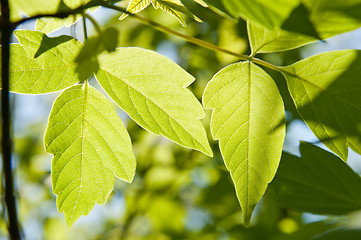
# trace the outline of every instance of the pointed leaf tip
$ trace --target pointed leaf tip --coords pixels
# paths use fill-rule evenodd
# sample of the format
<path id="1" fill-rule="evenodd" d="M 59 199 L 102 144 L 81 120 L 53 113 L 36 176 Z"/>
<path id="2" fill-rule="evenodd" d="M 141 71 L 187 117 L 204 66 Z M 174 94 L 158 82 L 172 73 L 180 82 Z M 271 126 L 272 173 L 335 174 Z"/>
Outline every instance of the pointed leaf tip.
<path id="1" fill-rule="evenodd" d="M 287 71 L 295 73 L 291 75 L 284 72 L 288 87 L 298 111 L 306 123 L 317 137 L 330 149 L 346 161 L 349 147 L 361 155 L 361 131 L 360 127 L 361 119 L 361 94 L 359 77 L 361 70 L 360 64 L 361 58 L 361 50 L 340 50 L 319 54 L 299 61 L 290 66 L 284 67 Z"/>
<path id="2" fill-rule="evenodd" d="M 219 71 L 208 84 L 203 95 L 203 105 L 209 109 L 213 109 L 211 120 L 211 130 L 213 138 L 219 141 L 220 148 L 226 167 L 229 169 L 243 213 L 244 223 L 248 224 L 256 205 L 263 195 L 269 183 L 273 178 L 275 174 L 280 160 L 285 133 L 283 101 L 273 80 L 260 68 L 252 63 L 246 62 L 240 62 L 228 66 Z"/>
<path id="3" fill-rule="evenodd" d="M 116 103 L 135 121 L 141 126 L 151 132 L 162 135 L 179 144 L 186 147 L 198 150 L 212 157 L 212 151 L 208 142 L 206 132 L 200 120 L 205 116 L 204 110 L 200 103 L 190 90 L 185 87 L 194 82 L 194 77 L 192 76 L 171 60 L 153 51 L 137 48 L 118 48 L 114 53 L 103 55 L 100 59 L 100 69 L 96 75 L 97 79 L 103 88 Z"/>
<path id="4" fill-rule="evenodd" d="M 40 32 L 28 30 L 16 30 L 14 33 L 21 44 L 11 44 L 10 49 L 10 91 L 17 93 L 34 94 L 38 94 L 49 93 L 62 90 L 80 81 L 79 80 L 75 70 L 76 66 L 74 59 L 82 44 L 70 36 L 62 36 L 51 38 Z"/>
<path id="5" fill-rule="evenodd" d="M 52 179 L 53 191 L 57 196 L 57 206 L 60 212 L 64 214 L 68 226 L 72 225 L 82 215 L 88 215 L 96 203 L 103 205 L 114 187 L 114 176 L 130 183 L 134 177 L 136 165 L 130 138 L 123 124 L 108 100 L 99 92 L 85 83 L 85 85 L 75 85 L 63 91 L 55 101 L 50 115 L 44 139 L 47 152 L 53 154 L 51 175 Z"/>

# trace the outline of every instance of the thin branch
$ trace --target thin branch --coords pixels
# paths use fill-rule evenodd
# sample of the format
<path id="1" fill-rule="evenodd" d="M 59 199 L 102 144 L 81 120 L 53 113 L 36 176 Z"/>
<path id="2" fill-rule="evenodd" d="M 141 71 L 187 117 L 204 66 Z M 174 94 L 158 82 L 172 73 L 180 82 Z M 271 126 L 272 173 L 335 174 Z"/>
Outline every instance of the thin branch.
<path id="1" fill-rule="evenodd" d="M 30 20 L 34 20 L 40 18 L 46 17 L 57 18 L 65 18 L 72 15 L 81 14 L 86 10 L 90 8 L 98 6 L 103 6 L 101 5 L 105 2 L 102 0 L 93 0 L 88 3 L 81 6 L 77 8 L 69 10 L 70 11 L 64 11 L 51 14 L 40 14 L 26 18 L 20 20 L 12 23 L 12 26 L 14 29 L 19 25 Z"/>
<path id="2" fill-rule="evenodd" d="M 90 20 L 98 33 L 98 34 L 102 34 L 102 32 L 101 28 L 98 23 L 91 15 L 84 13 L 84 16 Z"/>
<path id="3" fill-rule="evenodd" d="M 237 57 L 241 60 L 247 61 L 251 61 L 255 63 L 270 69 L 290 75 L 295 77 L 300 78 L 297 74 L 290 72 L 287 70 L 257 58 L 254 58 L 253 55 L 250 56 L 234 52 L 230 50 L 222 48 L 216 45 L 202 40 L 194 37 L 190 36 L 184 34 L 169 28 L 163 25 L 141 16 L 127 11 L 123 8 L 115 5 L 107 1 L 101 0 L 94 0 L 82 6 L 70 11 L 62 12 L 54 14 L 42 14 L 20 20 L 20 21 L 13 23 L 13 28 L 20 24 L 29 20 L 35 19 L 43 17 L 50 17 L 65 18 L 71 15 L 82 13 L 85 10 L 92 7 L 99 6 L 115 10 L 119 12 L 124 13 L 132 17 L 137 19 L 143 23 L 155 28 L 163 32 L 176 36 L 196 45 L 212 50 L 220 52 Z M 87 17 L 94 23 L 88 15 Z M 97 22 L 95 26 L 97 29 Z"/>
<path id="4" fill-rule="evenodd" d="M 104 2 L 102 5 L 103 7 L 111 9 L 127 14 L 132 17 L 137 19 L 142 22 L 155 28 L 163 32 L 171 34 L 184 39 L 187 41 L 197 45 L 200 46 L 213 50 L 221 52 L 240 58 L 241 60 L 245 60 L 248 61 L 252 59 L 249 56 L 233 52 L 229 50 L 219 47 L 218 46 L 191 36 L 189 36 L 169 28 L 163 25 L 141 16 L 140 15 L 131 13 L 127 11 L 123 8 L 118 6 L 112 5 L 108 3 Z"/>
<path id="5" fill-rule="evenodd" d="M 196 45 L 212 50 L 220 52 L 237 57 L 241 60 L 247 61 L 251 61 L 255 63 L 270 69 L 296 77 L 302 79 L 298 75 L 287 70 L 257 58 L 250 56 L 234 52 L 227 49 L 222 48 L 216 45 L 182 33 L 178 32 L 163 25 L 141 16 L 137 14 L 130 13 L 123 8 L 118 6 L 112 5 L 106 2 L 103 2 L 102 6 L 111 9 L 127 14 L 131 17 L 135 18 L 142 22 L 159 30 L 163 32 L 171 34 L 186 40 L 187 41 Z"/>
<path id="6" fill-rule="evenodd" d="M 10 133 L 10 126 L 11 120 L 9 94 L 9 71 L 10 49 L 10 38 L 13 31 L 10 20 L 10 13 L 8 0 L 1 0 L 1 44 L 2 48 L 1 53 L 1 80 L 1 106 L 2 128 L 2 146 L 3 166 L 5 190 L 5 203 L 8 219 L 8 230 L 10 239 L 15 240 L 20 239 L 20 232 L 18 224 L 16 205 L 16 199 L 14 193 L 14 186 L 11 153 L 12 155 L 12 143 Z"/>
<path id="7" fill-rule="evenodd" d="M 83 25 L 84 42 L 87 40 L 88 36 L 87 30 L 86 19 L 84 12 L 82 15 Z"/>

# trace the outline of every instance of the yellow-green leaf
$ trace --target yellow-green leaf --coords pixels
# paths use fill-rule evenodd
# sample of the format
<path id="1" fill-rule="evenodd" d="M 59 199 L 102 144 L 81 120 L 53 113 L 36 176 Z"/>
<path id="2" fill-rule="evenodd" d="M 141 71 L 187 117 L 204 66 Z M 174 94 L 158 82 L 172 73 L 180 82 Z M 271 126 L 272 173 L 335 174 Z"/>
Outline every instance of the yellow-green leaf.
<path id="1" fill-rule="evenodd" d="M 176 17 L 180 22 L 183 26 L 186 26 L 186 22 L 185 22 L 183 13 L 185 13 L 188 11 L 181 2 L 180 0 L 152 0 L 152 3 L 155 9 L 159 8 L 168 13 Z"/>
<path id="2" fill-rule="evenodd" d="M 36 94 L 47 93 L 62 90 L 78 82 L 79 79 L 75 71 L 76 67 L 74 60 L 77 53 L 80 49 L 82 44 L 69 36 L 62 36 L 54 38 L 49 38 L 42 33 L 28 30 L 20 30 L 15 32 L 15 34 L 21 44 L 11 44 L 10 69 L 10 90 L 17 93 Z"/>
<path id="3" fill-rule="evenodd" d="M 66 89 L 55 101 L 50 115 L 45 137 L 45 143 L 46 151 L 54 155 L 52 161 L 52 179 L 53 191 L 57 196 L 57 205 L 60 212 L 64 214 L 68 226 L 72 225 L 81 215 L 88 215 L 96 203 L 104 204 L 114 186 L 114 176 L 130 183 L 134 176 L 136 164 L 132 149 L 130 138 L 123 124 L 108 100 L 99 92 L 85 83 L 85 85 L 76 85 Z"/>
<path id="4" fill-rule="evenodd" d="M 150 5 L 151 1 L 152 0 L 130 0 L 129 2 L 126 10 L 131 13 L 136 13 L 141 11 Z M 119 20 L 121 20 L 127 17 L 128 15 L 124 13 L 120 16 Z"/>
<path id="5" fill-rule="evenodd" d="M 160 134 L 183 146 L 198 150 L 208 155 L 212 156 L 212 151 L 209 145 L 205 130 L 199 119 L 203 118 L 205 115 L 203 108 L 191 91 L 185 88 L 194 81 L 194 78 L 179 66 L 167 58 L 155 52 L 138 48 L 118 48 L 117 51 L 99 58 L 100 67 L 96 75 L 97 80 L 114 101 L 140 125 L 146 129 L 156 134 Z"/>
<path id="6" fill-rule="evenodd" d="M 233 16 L 238 17 L 242 17 L 246 20 L 251 20 L 260 24 L 265 27 L 270 29 L 274 29 L 281 26 L 290 14 L 294 8 L 298 6 L 300 2 L 300 0 L 243 0 L 222 0 L 224 6 Z"/>
<path id="7" fill-rule="evenodd" d="M 344 50 L 324 53 L 304 59 L 289 66 L 283 68 L 292 74 L 283 73 L 286 78 L 289 90 L 299 112 L 306 123 L 320 140 L 329 148 L 344 160 L 347 160 L 348 150 L 348 146 L 361 155 L 361 86 L 360 82 L 361 68 L 361 51 L 355 50 Z"/>
<path id="8" fill-rule="evenodd" d="M 272 30 L 266 28 L 254 22 L 248 21 L 247 23 L 248 35 L 250 40 L 250 44 L 253 54 L 260 53 L 268 53 L 272 52 L 283 51 L 299 47 L 318 40 L 316 38 L 295 33 L 280 29 L 276 29 Z"/>
<path id="9" fill-rule="evenodd" d="M 270 76 L 265 73 L 262 69 L 250 62 L 239 62 L 228 66 L 218 72 L 208 84 L 203 96 L 203 104 L 205 108 L 212 109 L 211 126 L 211 130 L 213 138 L 219 141 L 220 149 L 226 166 L 230 171 L 235 187 L 237 195 L 243 211 L 244 221 L 247 224 L 251 217 L 253 210 L 263 195 L 269 183 L 273 178 L 275 174 L 280 160 L 285 133 L 284 119 L 285 119 L 283 102 L 279 92 L 275 83 Z"/>

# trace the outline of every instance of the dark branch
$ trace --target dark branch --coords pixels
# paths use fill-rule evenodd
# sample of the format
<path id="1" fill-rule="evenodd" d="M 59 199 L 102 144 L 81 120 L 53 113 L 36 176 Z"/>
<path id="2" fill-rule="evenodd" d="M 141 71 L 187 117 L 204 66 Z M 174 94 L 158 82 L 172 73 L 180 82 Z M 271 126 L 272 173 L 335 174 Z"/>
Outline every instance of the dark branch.
<path id="1" fill-rule="evenodd" d="M 18 224 L 16 205 L 16 199 L 14 195 L 14 189 L 13 174 L 11 154 L 12 154 L 12 145 L 10 133 L 10 126 L 11 120 L 9 94 L 9 69 L 10 47 L 10 39 L 12 32 L 12 28 L 10 20 L 10 14 L 8 0 L 1 0 L 1 43 L 2 47 L 1 56 L 1 66 L 2 70 L 1 75 L 1 106 L 2 128 L 2 146 L 3 164 L 5 196 L 5 207 L 7 211 L 8 221 L 8 228 L 10 239 L 15 240 L 20 239 L 20 232 Z"/>
<path id="2" fill-rule="evenodd" d="M 63 11 L 52 14 L 41 14 L 22 19 L 18 21 L 12 23 L 13 30 L 14 29 L 19 25 L 30 20 L 34 20 L 40 18 L 46 17 L 57 18 L 65 18 L 72 15 L 81 14 L 86 10 L 90 8 L 98 6 L 102 6 L 106 2 L 102 0 L 93 0 L 88 3 L 77 8 L 66 11 Z"/>

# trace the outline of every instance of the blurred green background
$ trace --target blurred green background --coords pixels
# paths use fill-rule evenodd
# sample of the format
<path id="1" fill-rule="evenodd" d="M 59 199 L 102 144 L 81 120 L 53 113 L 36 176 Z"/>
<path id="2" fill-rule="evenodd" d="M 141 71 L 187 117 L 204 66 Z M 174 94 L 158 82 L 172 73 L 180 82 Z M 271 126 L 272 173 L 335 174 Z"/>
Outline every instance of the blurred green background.
<path id="1" fill-rule="evenodd" d="M 361 211 L 341 216 L 323 216 L 289 210 L 279 205 L 271 185 L 256 209 L 249 227 L 245 228 L 242 224 L 242 214 L 229 173 L 224 165 L 216 142 L 211 140 L 211 145 L 215 156 L 211 159 L 199 152 L 183 148 L 164 138 L 148 132 L 140 127 L 130 119 L 118 107 L 114 106 L 126 125 L 131 137 L 137 161 L 137 169 L 134 181 L 131 185 L 116 179 L 115 188 L 104 206 L 97 205 L 89 216 L 81 218 L 71 229 L 67 228 L 62 215 L 57 211 L 55 197 L 52 193 L 50 176 L 51 156 L 45 152 L 43 145 L 43 136 L 51 106 L 58 93 L 38 96 L 12 94 L 14 129 L 14 149 L 16 193 L 21 224 L 25 239 L 154 239 L 158 240 L 179 239 L 234 240 L 233 239 L 340 239 L 359 239 L 361 226 Z M 122 21 L 111 10 L 99 9 L 93 15 L 104 27 L 111 26 L 116 28 L 120 31 L 118 47 L 134 46 L 154 50 L 172 59 L 194 76 L 197 80 L 189 87 L 200 100 L 207 83 L 217 71 L 238 59 L 233 57 L 196 46 L 176 37 L 164 34 L 129 17 Z M 199 14 L 205 21 L 200 23 L 187 19 L 188 27 L 184 28 L 175 18 L 161 11 L 148 7 L 142 14 L 173 29 L 239 53 L 249 54 L 249 49 L 245 22 L 238 22 L 210 11 L 205 11 L 199 8 Z M 361 29 L 337 36 L 325 42 L 319 42 L 297 50 L 257 56 L 277 65 L 287 65 L 312 54 L 337 49 L 352 48 L 361 49 Z M 298 154 L 299 140 L 318 142 L 313 134 L 300 119 L 288 94 L 283 77 L 278 73 L 266 70 L 276 81 L 284 100 L 287 113 L 287 133 L 284 150 L 293 154 Z M 71 28 L 58 30 L 49 36 L 70 34 L 82 41 L 82 26 L 81 21 Z M 351 152 L 349 164 L 357 172 L 361 171 L 361 157 Z M 1 205 L 0 239 L 8 239 L 4 217 L 4 209 Z M 207 115 L 203 122 L 211 139 L 209 130 L 210 111 L 206 111 Z M 30 29 L 34 27 L 33 21 L 20 27 Z M 100 89 L 93 79 L 89 83 Z M 88 23 L 90 33 L 94 31 Z"/>

